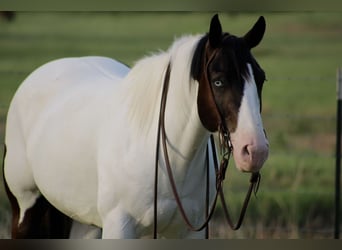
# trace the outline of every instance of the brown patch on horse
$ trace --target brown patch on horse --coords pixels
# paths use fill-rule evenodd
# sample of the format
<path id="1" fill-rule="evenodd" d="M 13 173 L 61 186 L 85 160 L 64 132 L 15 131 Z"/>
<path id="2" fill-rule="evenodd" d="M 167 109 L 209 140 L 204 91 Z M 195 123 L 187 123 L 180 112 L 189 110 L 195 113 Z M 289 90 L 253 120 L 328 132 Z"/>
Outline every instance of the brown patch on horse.
<path id="1" fill-rule="evenodd" d="M 196 48 L 193 58 L 191 68 L 191 76 L 199 82 L 199 87 L 197 101 L 199 117 L 204 127 L 211 132 L 217 131 L 220 125 L 225 127 L 228 126 L 231 131 L 235 130 L 237 122 L 237 115 L 242 97 L 242 93 L 232 93 L 232 90 L 228 90 L 227 88 L 215 89 L 212 82 L 216 73 L 221 71 L 219 74 L 226 73 L 227 69 L 225 61 L 228 59 L 222 56 L 224 46 L 223 41 L 225 37 L 229 37 L 230 33 L 222 33 L 222 28 L 217 15 L 215 15 L 211 20 L 209 33 L 200 40 Z M 216 65 L 221 65 L 218 71 Z M 237 106 L 235 101 L 235 100 L 238 99 Z"/>
<path id="2" fill-rule="evenodd" d="M 60 239 L 64 238 L 68 238 L 70 233 L 72 220 L 52 206 L 43 196 L 40 196 L 32 207 L 26 211 L 22 223 L 14 225 L 13 230 L 15 228 L 13 238 L 29 238 L 33 239 L 44 238 Z"/>
<path id="3" fill-rule="evenodd" d="M 219 126 L 224 127 L 230 132 L 234 132 L 236 130 L 239 111 L 244 92 L 244 85 L 246 80 L 250 77 L 254 77 L 256 83 L 260 101 L 260 111 L 261 109 L 261 96 L 262 86 L 265 79 L 265 74 L 255 60 L 250 51 L 254 47 L 259 43 L 263 36 L 265 29 L 265 19 L 261 17 L 249 32 L 243 37 L 237 37 L 228 33 L 223 33 L 217 14 L 211 20 L 209 33 L 201 38 L 198 43 L 193 56 L 191 67 L 191 77 L 199 82 L 199 87 L 197 101 L 199 117 L 204 127 L 211 132 L 217 131 Z M 250 64 L 253 70 L 253 76 L 250 76 L 247 64 Z"/>
<path id="4" fill-rule="evenodd" d="M 14 214 L 13 212 L 12 237 L 14 239 L 26 239 L 24 238 L 33 239 L 62 239 L 69 238 L 72 222 L 72 220 L 52 206 L 43 196 L 40 196 L 32 207 L 25 212 L 24 218 L 22 222 L 18 225 L 19 212 L 18 214 L 16 210 Z"/>
<path id="5" fill-rule="evenodd" d="M 199 82 L 199 88 L 198 93 L 197 102 L 199 117 L 204 127 L 210 131 L 213 132 L 217 131 L 219 125 L 221 120 L 221 117 L 217 107 L 209 79 L 208 72 L 208 66 L 214 57 L 217 49 L 220 45 L 222 37 L 222 28 L 217 15 L 215 15 L 211 21 L 209 34 L 208 34 L 201 39 L 198 44 L 193 57 L 191 68 L 191 76 Z"/>
<path id="6" fill-rule="evenodd" d="M 217 131 L 219 125 L 221 120 L 221 118 L 215 99 L 213 95 L 213 91 L 210 84 L 208 80 L 207 63 L 203 63 L 202 68 L 202 72 L 203 72 L 198 80 L 199 84 L 198 96 L 197 99 L 198 111 L 200 119 L 205 128 L 207 128 L 211 132 Z M 209 53 L 210 49 L 207 50 L 208 54 L 205 56 L 210 58 L 214 56 L 214 52 Z"/>

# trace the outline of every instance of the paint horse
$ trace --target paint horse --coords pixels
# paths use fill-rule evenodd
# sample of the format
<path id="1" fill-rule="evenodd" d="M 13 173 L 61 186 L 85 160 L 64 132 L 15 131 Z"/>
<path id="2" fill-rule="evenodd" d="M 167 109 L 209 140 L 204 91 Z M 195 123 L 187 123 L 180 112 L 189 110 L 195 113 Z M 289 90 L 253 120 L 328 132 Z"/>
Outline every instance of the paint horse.
<path id="1" fill-rule="evenodd" d="M 4 177 L 6 189 L 12 208 L 12 238 L 58 238 L 69 237 L 70 231 L 85 237 L 101 232 L 101 238 L 136 238 L 151 234 L 154 221 L 154 170 L 159 110 L 163 85 L 167 73 L 169 85 L 165 110 L 166 141 L 175 182 L 185 211 L 194 225 L 199 224 L 204 220 L 205 201 L 206 151 L 210 134 L 217 131 L 220 124 L 228 128 L 233 149 L 233 157 L 238 168 L 244 172 L 258 172 L 268 157 L 268 142 L 264 132 L 261 116 L 261 95 L 265 74 L 251 53 L 251 49 L 258 45 L 265 33 L 265 21 L 262 16 L 242 38 L 222 31 L 219 19 L 216 14 L 211 20 L 209 34 L 193 36 L 186 36 L 179 39 L 166 51 L 142 59 L 131 69 L 117 61 L 102 57 L 66 58 L 47 63 L 32 73 L 20 86 L 11 103 L 8 114 L 5 141 L 7 152 L 4 161 Z M 158 181 L 158 236 L 163 237 L 204 238 L 204 231 L 193 232 L 185 227 L 171 190 L 165 166 L 164 156 L 160 153 Z M 210 199 L 213 199 L 215 186 L 215 171 L 210 167 Z M 209 163 L 213 165 L 213 157 Z"/>

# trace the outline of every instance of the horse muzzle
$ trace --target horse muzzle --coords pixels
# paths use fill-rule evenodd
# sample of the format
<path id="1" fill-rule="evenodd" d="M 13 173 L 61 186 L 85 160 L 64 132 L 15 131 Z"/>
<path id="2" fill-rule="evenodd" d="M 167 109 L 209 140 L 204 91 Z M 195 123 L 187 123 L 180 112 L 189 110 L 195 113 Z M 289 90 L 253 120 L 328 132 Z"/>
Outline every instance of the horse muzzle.
<path id="1" fill-rule="evenodd" d="M 247 134 L 239 135 L 232 133 L 231 135 L 231 139 L 233 147 L 233 155 L 235 163 L 238 169 L 244 172 L 257 172 L 261 169 L 268 157 L 269 151 L 269 144 L 265 134 L 259 134 L 255 136 L 251 136 Z"/>

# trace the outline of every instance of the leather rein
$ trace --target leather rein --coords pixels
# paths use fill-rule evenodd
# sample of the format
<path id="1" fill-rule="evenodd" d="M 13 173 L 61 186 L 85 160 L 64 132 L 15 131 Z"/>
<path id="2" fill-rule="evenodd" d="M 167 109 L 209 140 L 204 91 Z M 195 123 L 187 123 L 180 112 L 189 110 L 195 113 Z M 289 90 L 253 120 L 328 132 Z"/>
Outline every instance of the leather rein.
<path id="1" fill-rule="evenodd" d="M 218 196 L 220 196 L 223 210 L 228 224 L 234 230 L 239 230 L 245 215 L 252 192 L 256 195 L 258 190 L 261 176 L 259 172 L 251 174 L 249 187 L 236 224 L 234 224 L 229 213 L 223 190 L 223 183 L 233 148 L 230 139 L 230 135 L 222 119 L 218 128 L 219 146 L 221 158 L 220 165 L 218 162 L 214 138 L 212 134 L 210 136 L 210 140 L 212 151 L 212 157 L 214 160 L 214 165 L 216 176 L 216 190 L 214 198 L 211 205 L 209 205 L 209 149 L 207 145 L 206 154 L 206 166 L 207 170 L 206 177 L 206 195 L 205 202 L 206 206 L 205 213 L 205 221 L 199 226 L 195 227 L 190 221 L 186 213 L 180 198 L 174 179 L 168 153 L 166 141 L 165 120 L 165 111 L 170 78 L 171 66 L 169 62 L 165 75 L 163 85 L 160 108 L 156 146 L 155 171 L 154 196 L 154 215 L 153 238 L 157 240 L 157 235 L 158 231 L 157 226 L 158 218 L 157 214 L 158 208 L 158 166 L 160 150 L 160 142 L 162 147 L 166 168 L 173 195 L 183 219 L 189 230 L 194 231 L 200 231 L 206 228 L 205 237 L 209 239 L 209 229 L 208 225 L 216 207 Z"/>

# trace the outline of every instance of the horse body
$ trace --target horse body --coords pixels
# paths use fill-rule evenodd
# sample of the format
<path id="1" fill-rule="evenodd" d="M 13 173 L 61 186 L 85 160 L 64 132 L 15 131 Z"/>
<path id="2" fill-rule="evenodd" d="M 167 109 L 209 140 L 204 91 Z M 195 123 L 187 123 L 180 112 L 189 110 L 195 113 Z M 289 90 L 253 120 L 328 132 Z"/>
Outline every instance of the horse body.
<path id="1" fill-rule="evenodd" d="M 202 79 L 207 73 L 217 100 L 216 105 L 223 121 L 233 128 L 231 132 L 235 160 L 243 171 L 258 171 L 267 157 L 268 145 L 263 130 L 259 110 L 260 104 L 258 98 L 263 80 L 255 77 L 263 73 L 248 53 L 248 62 L 242 57 L 245 79 L 241 80 L 241 75 L 234 73 L 233 88 L 218 84 L 225 79 L 220 65 L 228 63 L 226 57 L 222 57 L 215 39 L 220 41 L 229 35 L 222 36 L 220 23 L 213 19 L 209 36 L 188 36 L 177 40 L 169 50 L 140 60 L 132 69 L 112 59 L 101 57 L 90 57 L 61 59 L 44 65 L 31 74 L 23 83 L 12 100 L 7 119 L 6 138 L 7 152 L 4 171 L 6 189 L 14 211 L 12 236 L 30 237 L 28 228 L 38 227 L 35 221 L 40 213 L 47 213 L 50 222 L 53 214 L 57 214 L 61 218 L 65 215 L 76 221 L 73 232 L 85 235 L 96 235 L 96 228 L 102 228 L 102 238 L 135 238 L 152 233 L 154 217 L 154 169 L 161 95 L 167 69 L 171 68 L 165 114 L 166 141 L 175 182 L 185 211 L 194 225 L 199 225 L 204 221 L 205 207 L 206 153 L 210 131 L 219 124 L 215 117 L 207 117 L 204 110 L 212 112 L 213 105 Z M 158 187 L 158 232 L 163 237 L 204 237 L 204 232 L 193 232 L 185 227 L 169 184 L 165 160 L 160 148 Z M 215 184 L 215 170 L 210 166 L 210 199 L 214 198 Z M 260 21 L 252 33 L 259 29 L 262 35 L 257 36 L 254 47 L 262 39 L 264 22 Z M 224 92 L 234 97 L 233 93 L 237 93 L 235 103 L 227 103 Z M 231 41 L 226 41 L 225 47 L 231 51 Z M 207 49 L 201 41 L 205 41 L 213 48 Z M 209 165 L 213 166 L 213 159 L 209 156 Z M 42 206 L 53 206 L 48 209 L 42 210 Z M 210 60 L 204 54 L 197 51 L 208 53 Z M 82 229 L 82 224 L 91 226 Z M 233 113 L 235 118 L 225 115 Z M 42 237 L 38 232 L 34 237 Z M 207 67 L 204 71 L 198 67 Z"/>
<path id="2" fill-rule="evenodd" d="M 24 219 L 25 211 L 32 206 L 37 198 L 42 195 L 55 207 L 75 220 L 100 227 L 107 227 L 103 222 L 108 222 L 108 229 L 104 230 L 104 237 L 123 237 L 117 233 L 129 233 L 128 237 L 137 237 L 131 234 L 133 230 L 139 232 L 139 225 L 150 230 L 153 220 L 153 174 L 154 164 L 159 98 L 166 66 L 170 59 L 170 55 L 166 53 L 144 59 L 137 64 L 131 73 L 126 66 L 106 58 L 92 57 L 63 59 L 44 65 L 25 80 L 12 102 L 8 118 L 6 144 L 9 149 L 26 145 L 21 155 L 17 153 L 12 157 L 10 149 L 6 158 L 6 165 L 13 165 L 6 169 L 6 178 L 8 183 L 16 183 L 10 187 L 21 205 L 20 222 Z M 183 96 L 185 100 L 194 100 L 194 103 L 170 100 L 166 113 L 168 136 L 170 148 L 170 155 L 184 203 L 190 214 L 198 214 L 204 207 L 204 189 L 198 188 L 205 178 L 204 164 L 205 152 L 209 134 L 202 126 L 197 116 L 196 99 L 188 96 L 197 94 L 196 86 L 189 86 L 187 93 L 179 92 L 183 87 L 184 79 L 176 79 L 183 74 L 177 70 L 187 70 L 186 65 L 176 62 L 171 77 L 170 95 Z M 162 232 L 173 218 L 177 207 L 167 184 L 160 186 L 158 206 L 160 210 L 159 219 Z M 161 171 L 160 183 L 167 183 L 168 179 L 165 172 Z M 146 75 L 145 66 L 150 65 L 152 76 Z M 137 228 L 124 229 L 126 224 L 132 224 Z M 132 88 L 141 88 L 141 91 L 135 91 L 136 95 L 132 95 Z M 12 160 L 18 161 L 22 157 L 21 164 L 11 164 Z M 118 220 L 122 220 L 118 228 L 113 227 Z M 192 218 L 200 224 L 201 216 Z M 18 137 L 18 128 L 22 134 L 19 140 L 12 137 Z M 192 37 L 190 48 L 197 39 Z M 174 220 L 174 224 L 181 224 L 180 220 Z M 184 233 L 177 228 L 177 234 Z M 154 82 L 160 86 L 152 86 Z M 181 111 L 183 118 L 178 116 Z M 192 148 L 189 143 L 197 146 Z"/>
<path id="3" fill-rule="evenodd" d="M 6 179 L 11 184 L 11 178 L 19 179 L 18 173 L 22 173 L 22 181 L 14 183 L 19 185 L 18 189 L 28 189 L 16 191 L 20 193 L 32 192 L 32 203 L 39 194 L 36 189 L 39 185 L 39 190 L 42 194 L 46 194 L 52 204 L 58 204 L 58 197 L 66 197 L 65 207 L 58 208 L 76 217 L 84 217 L 83 221 L 99 224 L 99 219 L 95 216 L 97 197 L 97 186 L 96 155 L 98 143 L 96 138 L 107 109 L 106 105 L 107 95 L 114 92 L 115 84 L 129 71 L 126 67 L 108 59 L 102 58 L 79 58 L 59 60 L 45 65 L 32 74 L 21 86 L 13 100 L 9 111 L 6 142 L 8 149 L 15 148 L 13 158 L 9 149 L 5 164 L 14 165 L 6 169 Z M 11 164 L 10 160 L 19 161 L 20 157 L 21 164 Z M 83 212 L 72 213 L 75 206 Z M 16 149 L 25 146 L 21 155 Z M 88 195 L 81 195 L 79 190 L 83 190 Z M 21 209 L 22 213 L 32 204 L 27 204 L 28 207 Z M 27 186 L 20 187 L 23 183 L 28 183 Z M 115 73 L 109 74 L 108 68 Z M 30 194 L 22 198 L 26 200 Z M 24 166 L 26 171 L 22 171 Z M 21 220 L 24 214 L 20 216 Z"/>

